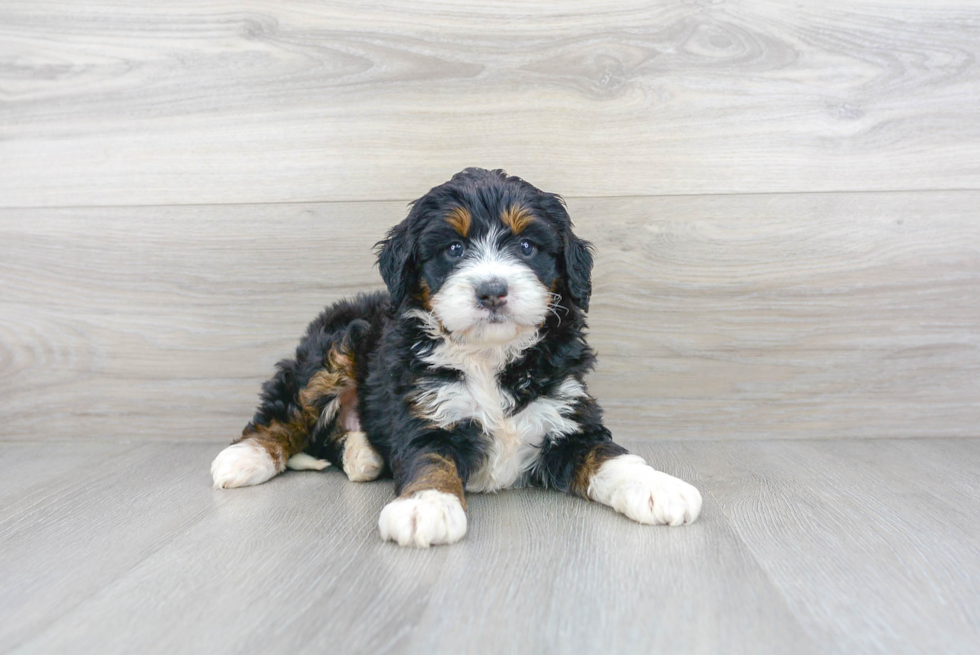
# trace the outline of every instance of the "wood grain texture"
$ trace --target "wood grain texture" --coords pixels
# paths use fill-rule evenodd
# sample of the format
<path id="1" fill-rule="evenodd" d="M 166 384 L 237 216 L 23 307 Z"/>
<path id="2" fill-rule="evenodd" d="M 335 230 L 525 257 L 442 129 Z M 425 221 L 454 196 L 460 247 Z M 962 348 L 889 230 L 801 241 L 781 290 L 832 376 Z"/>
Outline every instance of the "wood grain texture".
<path id="1" fill-rule="evenodd" d="M 43 458 L 38 456 L 39 450 L 29 442 L 6 444 L 2 451 L 4 473 L 0 479 L 0 505 L 10 511 L 19 503 L 27 502 L 33 504 L 37 499 L 35 494 L 38 489 L 49 488 L 53 482 L 78 473 L 76 469 L 83 470 L 90 469 L 104 461 L 138 447 L 134 444 L 116 441 L 78 439 L 62 443 L 58 447 L 45 450 Z"/>
<path id="2" fill-rule="evenodd" d="M 938 445 L 916 444 L 917 453 L 901 450 L 901 444 L 844 440 L 792 442 L 769 441 L 746 444 L 684 444 L 678 456 L 703 462 L 698 474 L 775 585 L 782 590 L 794 614 L 816 642 L 835 644 L 831 652 L 930 653 L 973 653 L 980 633 L 980 530 L 974 505 L 967 521 L 961 505 L 946 498 L 958 487 L 936 471 L 978 469 L 980 454 L 973 439 L 960 446 L 938 439 Z M 691 454 L 710 447 L 715 451 L 711 460 Z M 976 495 L 980 481 L 974 473 L 969 492 Z M 804 534 L 807 543 L 794 543 Z"/>
<path id="3" fill-rule="evenodd" d="M 62 615 L 26 645 L 35 652 L 146 652 L 377 653 L 485 652 L 489 643 L 495 652 L 594 652 L 604 646 L 623 652 L 715 652 L 737 634 L 746 640 L 731 652 L 815 652 L 804 631 L 720 515 L 687 532 L 642 529 L 602 507 L 546 491 L 471 497 L 469 537 L 456 548 L 436 548 L 426 552 L 399 549 L 378 539 L 377 514 L 393 493 L 391 484 L 352 485 L 337 471 L 323 475 L 287 475 L 267 485 L 231 495 L 209 490 L 205 479 L 196 487 L 202 495 L 222 500 L 207 522 L 200 523 L 90 598 L 90 602 Z M 724 575 L 741 594 L 731 594 L 717 584 Z M 586 572 L 576 565 L 585 558 L 596 558 Z M 105 634 L 126 635 L 107 645 Z"/>
<path id="4" fill-rule="evenodd" d="M 744 557 L 743 547 L 710 498 L 692 534 L 674 530 L 648 530 L 597 504 L 550 492 L 530 490 L 469 497 L 472 545 L 453 552 L 443 565 L 442 578 L 408 643 L 413 652 L 482 652 L 481 644 L 495 644 L 497 652 L 622 653 L 811 653 L 820 651 L 765 578 L 758 576 L 757 563 Z M 632 449 L 675 475 L 691 478 L 696 464 L 686 457 L 664 457 L 677 449 L 674 445 L 651 446 L 637 443 Z M 487 611 L 446 611 L 456 606 L 493 608 Z M 474 567 L 477 561 L 496 573 L 489 575 Z"/>
<path id="5" fill-rule="evenodd" d="M 428 653 L 439 652 L 668 653 L 972 653 L 980 636 L 980 527 L 960 522 L 963 508 L 949 494 L 980 496 L 980 480 L 960 475 L 980 468 L 978 439 L 877 440 L 725 443 L 627 443 L 650 463 L 698 483 L 706 500 L 699 522 L 683 529 L 642 527 L 599 505 L 549 491 L 523 490 L 470 497 L 469 532 L 460 544 L 418 552 L 379 541 L 377 514 L 393 493 L 391 483 L 351 484 L 337 471 L 288 473 L 256 488 L 228 491 L 211 490 L 206 467 L 220 445 L 188 443 L 147 444 L 91 467 L 86 462 L 112 445 L 84 440 L 75 449 L 78 466 L 41 486 L 33 509 L 0 505 L 0 652 L 31 653 Z M 11 449 L 32 450 L 36 461 L 62 456 L 63 443 L 0 444 L 0 480 L 12 474 Z M 934 469 L 955 471 L 951 477 L 935 476 Z"/>
<path id="6" fill-rule="evenodd" d="M 572 200 L 569 207 L 580 232 L 598 245 L 590 339 L 600 358 L 590 387 L 607 409 L 609 424 L 633 438 L 705 438 L 899 436 L 972 436 L 980 420 L 980 224 L 974 218 L 980 192 L 932 192 Z M 406 210 L 402 203 L 10 210 L 0 214 L 0 439 L 97 438 L 231 439 L 250 417 L 260 384 L 278 359 L 290 354 L 306 325 L 327 302 L 380 285 L 370 247 Z"/>
<path id="7" fill-rule="evenodd" d="M 14 502 L 4 503 L 0 521 L 0 610 L 0 651 L 15 648 L 49 624 L 52 619 L 74 608 L 174 538 L 211 511 L 216 502 L 200 489 L 207 488 L 207 448 L 193 443 L 182 449 L 153 444 L 100 459 L 78 457 L 78 466 L 43 484 L 27 486 Z M 61 445 L 35 451 L 37 460 L 44 461 L 53 450 L 56 457 Z M 12 449 L 28 448 L 27 444 L 4 444 L 4 455 Z M 89 454 L 99 454 L 103 446 L 93 443 Z M 15 464 L 2 457 L 4 473 Z"/>
<path id="8" fill-rule="evenodd" d="M 382 6 L 355 2 L 181 1 L 153 5 L 137 0 L 83 4 L 58 0 L 6 0 L 0 7 L 0 206 L 129 205 L 293 201 L 411 199 L 464 166 L 502 167 L 569 196 L 809 191 L 979 188 L 980 165 L 980 7 L 966 0 L 834 0 L 791 7 L 772 1 L 652 3 L 643 0 L 467 3 L 402 0 Z"/>

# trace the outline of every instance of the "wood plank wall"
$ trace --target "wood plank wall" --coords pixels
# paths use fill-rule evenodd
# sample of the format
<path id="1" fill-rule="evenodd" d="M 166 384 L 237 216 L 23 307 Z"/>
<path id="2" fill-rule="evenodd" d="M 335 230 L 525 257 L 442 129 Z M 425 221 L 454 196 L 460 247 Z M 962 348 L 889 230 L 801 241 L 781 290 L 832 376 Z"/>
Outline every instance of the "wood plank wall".
<path id="1" fill-rule="evenodd" d="M 380 285 L 369 248 L 405 212 L 405 203 L 465 166 L 502 167 L 566 198 L 580 232 L 599 246 L 591 324 L 601 363 L 592 383 L 614 427 L 634 438 L 807 438 L 978 435 L 980 405 L 980 5 L 964 0 L 833 0 L 811 5 L 756 0 L 737 2 L 393 2 L 382 8 L 351 2 L 294 1 L 190 2 L 0 0 L 0 439 L 230 439 L 249 417 L 259 384 L 325 302 Z"/>

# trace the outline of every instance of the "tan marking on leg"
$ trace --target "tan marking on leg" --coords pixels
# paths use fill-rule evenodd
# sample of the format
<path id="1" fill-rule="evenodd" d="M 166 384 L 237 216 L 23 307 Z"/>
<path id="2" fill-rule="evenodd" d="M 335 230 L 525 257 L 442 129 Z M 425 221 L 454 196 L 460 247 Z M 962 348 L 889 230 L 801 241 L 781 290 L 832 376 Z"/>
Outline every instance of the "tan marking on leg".
<path id="1" fill-rule="evenodd" d="M 460 236 L 467 237 L 471 226 L 472 218 L 470 213 L 466 208 L 458 207 L 454 207 L 447 216 L 446 220 Z"/>
<path id="2" fill-rule="evenodd" d="M 591 481 L 593 477 L 599 470 L 604 463 L 622 453 L 612 453 L 606 452 L 606 448 L 607 444 L 601 443 L 593 447 L 586 455 L 582 463 L 577 466 L 570 486 L 570 491 L 575 494 L 587 499 L 589 498 L 587 492 Z"/>
<path id="3" fill-rule="evenodd" d="M 306 446 L 309 428 L 300 412 L 294 412 L 289 421 L 285 422 L 274 420 L 267 425 L 249 425 L 243 432 L 241 438 L 234 443 L 247 439 L 251 439 L 266 450 L 280 472 L 285 469 L 287 461 L 292 455 L 302 451 Z"/>
<path id="4" fill-rule="evenodd" d="M 328 395 L 339 395 L 345 392 L 348 386 L 355 382 L 353 354 L 340 352 L 336 345 L 330 349 L 323 368 L 319 369 L 310 379 L 298 395 L 299 408 L 293 410 L 287 421 L 272 420 L 268 425 L 257 425 L 249 424 L 235 443 L 247 439 L 252 439 L 267 451 L 280 472 L 284 470 L 290 457 L 302 451 L 306 447 L 311 431 L 319 419 L 319 412 L 316 405 L 319 400 Z M 343 431 L 335 432 L 330 438 L 338 438 L 343 436 Z"/>
<path id="5" fill-rule="evenodd" d="M 510 205 L 501 215 L 501 221 L 516 235 L 521 233 L 535 217 L 527 210 L 519 205 Z"/>
<path id="6" fill-rule="evenodd" d="M 429 453 L 421 456 L 421 463 L 417 466 L 415 477 L 402 488 L 399 498 L 407 498 L 418 492 L 429 490 L 434 490 L 455 495 L 460 501 L 464 510 L 466 506 L 462 482 L 458 474 L 455 463 L 443 456 L 435 453 Z"/>
<path id="7" fill-rule="evenodd" d="M 328 351 L 324 367 L 315 373 L 299 395 L 299 400 L 305 416 L 310 420 L 310 431 L 320 418 L 320 412 L 317 408 L 318 401 L 327 396 L 335 396 L 335 400 L 330 402 L 339 403 L 340 409 L 334 420 L 334 428 L 328 437 L 330 441 L 336 442 L 342 439 L 347 432 L 345 417 L 353 408 L 345 405 L 356 404 L 355 370 L 353 354 L 342 351 L 335 345 Z"/>

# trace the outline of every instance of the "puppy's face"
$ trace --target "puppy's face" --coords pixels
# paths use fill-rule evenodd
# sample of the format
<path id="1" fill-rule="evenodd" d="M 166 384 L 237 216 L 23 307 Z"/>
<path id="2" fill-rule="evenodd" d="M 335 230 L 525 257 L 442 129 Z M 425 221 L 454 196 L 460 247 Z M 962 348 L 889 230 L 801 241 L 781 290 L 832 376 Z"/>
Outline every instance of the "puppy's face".
<path id="1" fill-rule="evenodd" d="M 431 312 L 454 337 L 473 343 L 504 344 L 542 326 L 549 312 L 562 304 L 564 295 L 583 309 L 587 309 L 591 260 L 588 244 L 576 238 L 561 200 L 503 172 L 469 168 L 415 202 L 408 218 L 392 230 L 380 248 L 379 265 L 395 304 L 416 304 Z"/>
<path id="2" fill-rule="evenodd" d="M 429 221 L 419 240 L 419 256 L 423 289 L 427 289 L 431 310 L 447 330 L 474 342 L 505 343 L 542 324 L 553 298 L 551 290 L 558 276 L 557 266 L 558 238 L 553 228 L 544 221 L 535 219 L 527 208 L 517 205 L 505 207 L 453 207 L 442 220 Z"/>

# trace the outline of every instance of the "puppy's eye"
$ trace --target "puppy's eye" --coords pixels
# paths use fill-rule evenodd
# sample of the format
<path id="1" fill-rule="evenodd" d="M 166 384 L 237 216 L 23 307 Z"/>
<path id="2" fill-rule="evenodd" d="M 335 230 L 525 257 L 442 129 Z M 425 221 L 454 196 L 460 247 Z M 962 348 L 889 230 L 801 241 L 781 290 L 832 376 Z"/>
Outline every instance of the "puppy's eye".
<path id="1" fill-rule="evenodd" d="M 534 254 L 535 250 L 535 246 L 527 240 L 522 240 L 520 244 L 521 253 L 525 256 L 528 257 Z"/>
<path id="2" fill-rule="evenodd" d="M 455 242 L 448 246 L 446 251 L 449 257 L 454 258 L 461 257 L 464 251 L 464 247 L 462 243 Z"/>

